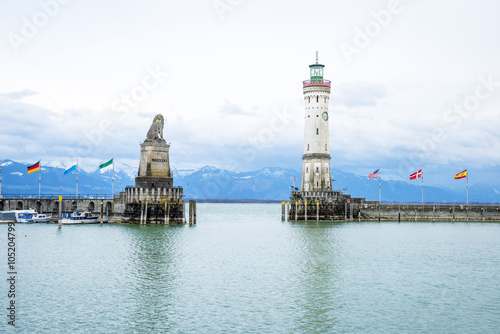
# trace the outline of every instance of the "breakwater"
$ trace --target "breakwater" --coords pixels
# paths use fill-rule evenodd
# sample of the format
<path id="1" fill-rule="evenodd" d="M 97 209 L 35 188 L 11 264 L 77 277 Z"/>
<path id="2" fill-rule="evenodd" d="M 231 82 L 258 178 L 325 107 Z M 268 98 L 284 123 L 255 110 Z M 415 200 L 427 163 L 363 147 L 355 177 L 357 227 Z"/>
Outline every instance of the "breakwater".
<path id="1" fill-rule="evenodd" d="M 372 221 L 376 220 L 391 221 L 437 221 L 462 222 L 467 221 L 492 222 L 496 222 L 500 221 L 500 204 L 456 204 L 441 203 L 429 204 L 400 203 L 356 202 L 345 201 L 334 204 L 331 203 L 325 204 L 318 202 L 288 203 L 282 202 L 282 218 L 294 221 L 336 221 L 340 220 L 355 221 Z"/>

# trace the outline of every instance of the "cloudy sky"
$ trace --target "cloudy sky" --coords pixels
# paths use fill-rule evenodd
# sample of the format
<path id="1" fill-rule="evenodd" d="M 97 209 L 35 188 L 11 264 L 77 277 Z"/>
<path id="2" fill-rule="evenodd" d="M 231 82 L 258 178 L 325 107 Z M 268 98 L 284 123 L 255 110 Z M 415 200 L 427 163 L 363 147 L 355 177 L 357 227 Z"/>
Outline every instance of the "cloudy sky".
<path id="1" fill-rule="evenodd" d="M 463 1 L 395 0 L 320 1 L 204 0 L 177 1 L 59 0 L 24 1 L 0 0 L 0 158 L 34 162 L 40 158 L 51 160 L 76 158 L 99 161 L 111 158 L 134 165 L 138 164 L 139 144 L 144 138 L 154 115 L 161 113 L 166 117 L 165 138 L 171 145 L 171 164 L 178 168 L 197 168 L 208 164 L 236 170 L 249 170 L 272 166 L 301 169 L 304 111 L 301 82 L 309 78 L 308 65 L 315 61 L 315 50 L 319 51 L 320 62 L 326 65 L 325 78 L 332 81 L 332 98 L 330 104 L 330 134 L 332 165 L 343 171 L 367 174 L 380 167 L 385 178 L 404 180 L 418 168 L 423 168 L 427 184 L 458 186 L 453 174 L 469 167 L 471 183 L 484 182 L 500 183 L 500 39 L 499 2 L 492 0 Z"/>

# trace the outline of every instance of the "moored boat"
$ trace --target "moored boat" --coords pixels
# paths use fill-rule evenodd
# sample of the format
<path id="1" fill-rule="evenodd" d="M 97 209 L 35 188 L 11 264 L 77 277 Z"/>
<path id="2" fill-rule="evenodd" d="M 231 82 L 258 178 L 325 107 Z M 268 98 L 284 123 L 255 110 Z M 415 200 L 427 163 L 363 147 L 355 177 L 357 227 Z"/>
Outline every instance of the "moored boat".
<path id="1" fill-rule="evenodd" d="M 47 223 L 50 221 L 51 215 L 49 214 L 39 214 L 36 212 L 20 212 L 16 214 L 17 222 L 20 223 Z"/>
<path id="2" fill-rule="evenodd" d="M 61 224 L 94 224 L 98 222 L 99 217 L 89 212 L 77 211 L 72 214 L 64 215 L 61 220 Z"/>

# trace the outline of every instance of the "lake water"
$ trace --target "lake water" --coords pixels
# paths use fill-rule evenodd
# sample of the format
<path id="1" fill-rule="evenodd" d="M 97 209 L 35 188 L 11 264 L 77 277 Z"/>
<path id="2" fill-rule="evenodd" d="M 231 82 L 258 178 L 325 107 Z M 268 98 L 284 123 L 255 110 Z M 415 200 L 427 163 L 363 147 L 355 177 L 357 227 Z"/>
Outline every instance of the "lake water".
<path id="1" fill-rule="evenodd" d="M 314 223 L 280 222 L 280 204 L 198 204 L 198 226 L 152 226 L 108 225 L 64 226 L 59 231 L 56 225 L 17 225 L 17 245 L 18 279 L 16 287 L 17 318 L 15 331 L 6 324 L 7 286 L 5 278 L 0 285 L 0 308 L 4 310 L 0 331 L 43 333 L 138 333 L 145 332 L 202 333 L 405 333 L 498 333 L 500 326 L 500 223 Z M 7 277 L 7 225 L 1 224 L 2 274 Z"/>

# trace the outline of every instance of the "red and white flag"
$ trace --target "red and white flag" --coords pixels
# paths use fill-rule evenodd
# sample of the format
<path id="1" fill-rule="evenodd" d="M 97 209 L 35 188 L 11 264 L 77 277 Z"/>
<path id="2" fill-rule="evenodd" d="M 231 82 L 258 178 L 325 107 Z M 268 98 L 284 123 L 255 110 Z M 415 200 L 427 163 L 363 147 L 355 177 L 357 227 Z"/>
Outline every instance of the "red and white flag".
<path id="1" fill-rule="evenodd" d="M 417 179 L 422 177 L 422 169 L 420 169 L 420 170 L 410 175 L 410 180 L 412 180 Z"/>

